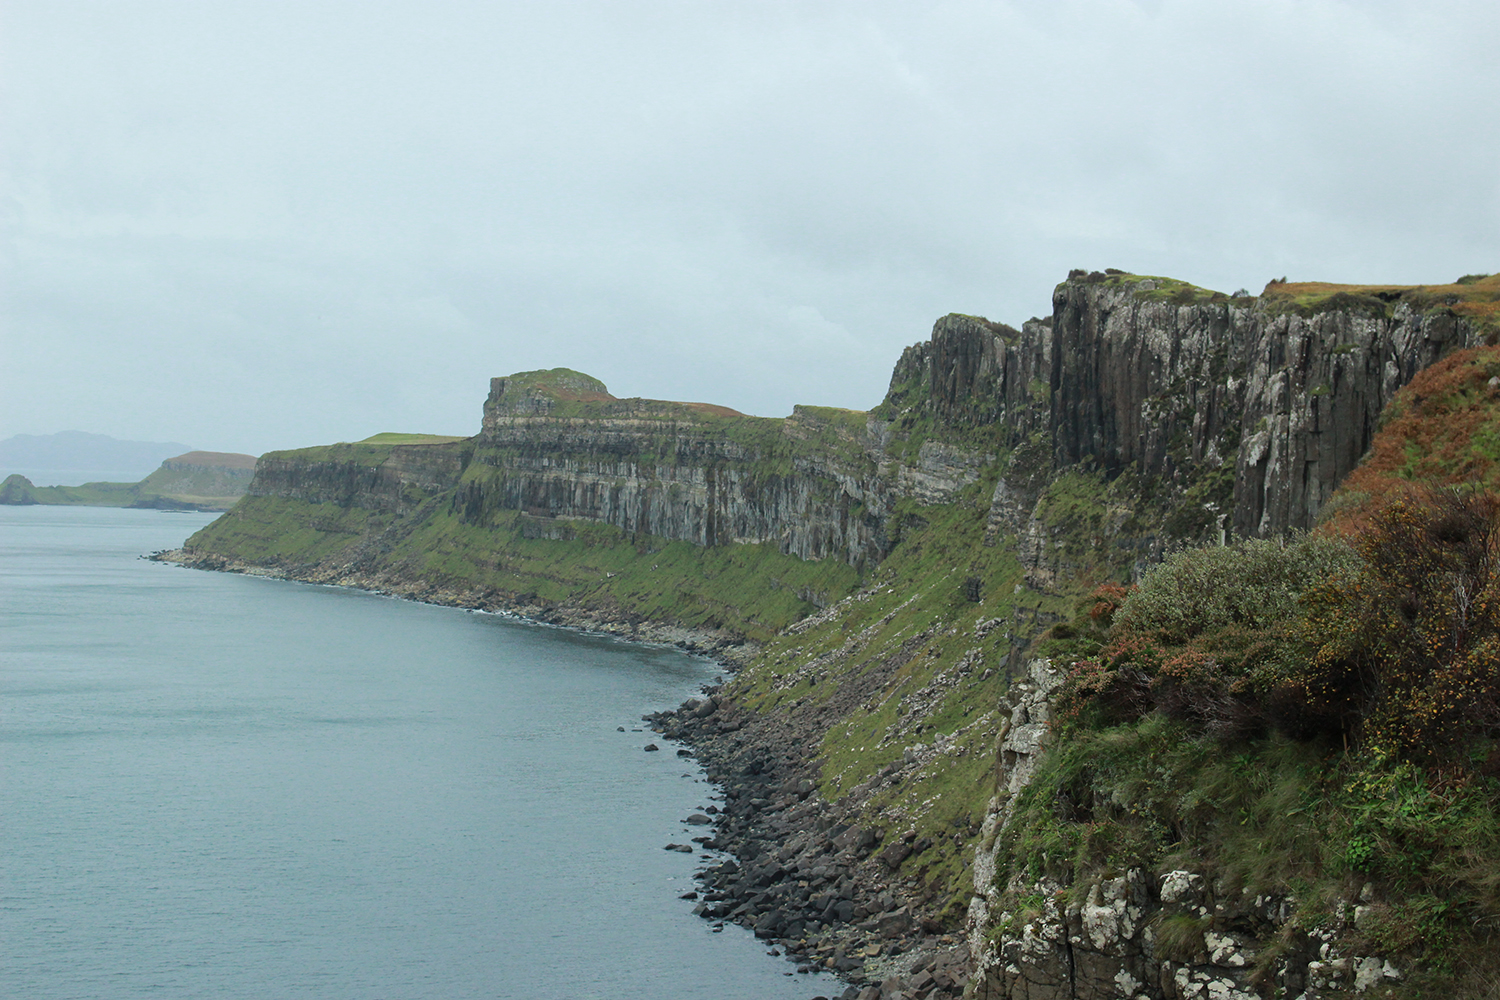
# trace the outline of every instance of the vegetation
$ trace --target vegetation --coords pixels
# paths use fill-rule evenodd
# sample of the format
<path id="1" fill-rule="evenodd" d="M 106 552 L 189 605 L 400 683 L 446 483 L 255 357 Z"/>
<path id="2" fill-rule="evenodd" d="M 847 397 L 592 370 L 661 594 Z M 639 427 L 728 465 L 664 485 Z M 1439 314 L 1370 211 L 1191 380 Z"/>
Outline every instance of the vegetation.
<path id="1" fill-rule="evenodd" d="M 243 495 L 249 482 L 248 470 L 238 474 L 228 474 L 219 469 L 207 467 L 167 469 L 163 466 L 137 483 L 90 482 L 79 486 L 36 486 L 20 474 L 8 476 L 0 485 L 0 505 L 53 505 L 225 510 Z"/>
<path id="2" fill-rule="evenodd" d="M 1422 960 L 1426 971 L 1408 985 L 1414 992 L 1465 975 L 1495 975 L 1500 881 L 1500 498 L 1475 488 L 1422 488 L 1390 499 L 1356 532 L 1186 551 L 1149 573 L 1137 588 L 1096 591 L 1093 607 L 1050 635 L 1051 653 L 1073 665 L 1059 702 L 1058 739 L 1020 800 L 1002 846 L 998 886 L 1014 874 L 1051 875 L 1078 887 L 1133 866 L 1211 872 L 1227 890 L 1294 898 L 1299 908 L 1286 934 L 1311 927 L 1355 886 L 1371 881 L 1381 902 L 1359 928 L 1371 950 Z"/>
<path id="3" fill-rule="evenodd" d="M 761 712 L 791 713 L 830 720 L 815 754 L 821 765 L 820 791 L 834 801 L 862 788 L 871 792 L 864 814 L 892 834 L 913 830 L 913 851 L 899 871 L 952 927 L 961 924 L 970 893 L 972 844 L 983 818 L 1001 715 L 996 709 L 1011 677 L 1011 666 L 1041 621 L 1064 613 L 1070 601 L 1027 588 L 1012 538 L 985 545 L 989 496 L 995 485 L 991 477 L 965 488 L 950 503 L 923 506 L 907 500 L 894 516 L 900 535 L 890 555 L 856 594 L 766 644 L 757 659 L 732 682 L 731 692 Z M 905 763 L 909 752 L 922 763 L 897 782 L 890 779 L 891 768 Z"/>
<path id="4" fill-rule="evenodd" d="M 1087 272 L 1076 268 L 1069 276 L 1069 281 L 1076 283 L 1099 284 L 1115 288 L 1129 287 L 1133 289 L 1137 300 L 1148 302 L 1167 302 L 1175 305 L 1224 304 L 1242 296 L 1232 296 L 1170 277 L 1134 274 L 1111 268 L 1103 272 Z M 1150 282 L 1148 286 L 1142 287 L 1142 282 Z"/>
<path id="5" fill-rule="evenodd" d="M 1323 519 L 1332 531 L 1357 532 L 1367 525 L 1371 513 L 1391 496 L 1399 495 L 1416 484 L 1445 485 L 1473 483 L 1494 491 L 1500 488 L 1500 383 L 1489 383 L 1500 375 L 1500 347 L 1482 347 L 1459 351 L 1418 373 L 1393 399 L 1381 416 L 1380 430 L 1360 466 L 1346 480 L 1337 496 L 1325 509 Z"/>
<path id="6" fill-rule="evenodd" d="M 1287 282 L 1284 278 L 1267 284 L 1260 297 L 1272 311 L 1291 311 L 1303 315 L 1339 310 L 1346 310 L 1378 317 L 1390 316 L 1401 304 L 1419 313 L 1439 313 L 1468 318 L 1493 337 L 1500 336 L 1500 274 L 1494 275 L 1466 275 L 1451 284 L 1407 286 L 1391 285 L 1353 285 L 1318 282 Z"/>
<path id="7" fill-rule="evenodd" d="M 536 606 L 588 607 L 623 618 L 732 630 L 752 640 L 764 640 L 827 602 L 846 595 L 859 579 L 852 568 L 838 561 L 805 562 L 767 545 L 704 547 L 647 536 L 632 536 L 603 523 L 532 518 L 521 511 L 508 511 L 480 526 L 463 522 L 440 496 L 420 500 L 420 508 L 400 519 L 390 511 L 263 497 L 247 497 L 227 516 L 197 532 L 185 545 L 197 551 L 231 553 L 247 563 L 293 570 L 332 564 L 332 578 L 374 578 L 382 567 L 399 566 L 403 575 L 422 580 L 434 595 L 443 591 L 475 601 L 515 601 Z"/>
<path id="8" fill-rule="evenodd" d="M 466 440 L 460 436 L 450 436 L 430 434 L 414 433 L 382 432 L 362 440 L 359 444 L 394 445 L 412 445 L 443 444 Z"/>

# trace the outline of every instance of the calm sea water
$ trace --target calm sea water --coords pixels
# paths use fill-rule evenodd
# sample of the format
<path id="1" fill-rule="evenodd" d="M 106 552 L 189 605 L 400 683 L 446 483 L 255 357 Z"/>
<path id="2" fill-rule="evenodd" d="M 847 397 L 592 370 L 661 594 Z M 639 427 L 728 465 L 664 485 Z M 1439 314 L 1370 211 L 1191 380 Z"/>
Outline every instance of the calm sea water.
<path id="1" fill-rule="evenodd" d="M 0 508 L 0 994 L 8 997 L 524 998 L 802 998 L 840 988 L 831 981 L 784 975 L 791 967 L 735 926 L 717 935 L 680 900 L 700 859 L 661 848 L 702 832 L 678 822 L 715 794 L 697 768 L 640 726 L 641 713 L 678 703 L 716 673 L 712 665 L 676 652 L 350 591 L 183 569 L 139 560 L 140 554 L 177 545 L 212 516 L 86 508 Z M 649 738 L 665 752 L 642 753 Z"/>

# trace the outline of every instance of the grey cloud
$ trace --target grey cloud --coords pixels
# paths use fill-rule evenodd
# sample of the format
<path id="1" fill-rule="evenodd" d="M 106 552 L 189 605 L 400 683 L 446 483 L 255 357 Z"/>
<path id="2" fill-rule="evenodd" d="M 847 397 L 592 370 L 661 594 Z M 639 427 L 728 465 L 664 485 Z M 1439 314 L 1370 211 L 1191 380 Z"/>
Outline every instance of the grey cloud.
<path id="1" fill-rule="evenodd" d="M 489 376 L 557 364 L 589 370 L 621 394 L 710 399 L 755 413 L 782 414 L 798 401 L 861 407 L 877 403 L 898 351 L 951 309 L 1013 322 L 1048 310 L 1051 286 L 1073 266 L 1119 266 L 1234 290 L 1284 273 L 1313 279 L 1433 282 L 1500 266 L 1500 140 L 1490 104 L 1500 76 L 1485 40 L 1500 34 L 1500 15 L 1485 3 L 977 3 L 347 4 L 64 3 L 10 0 L 0 55 L 0 255 L 6 364 L 0 383 L 0 435 L 78 427 L 134 438 L 189 438 L 201 447 L 256 451 L 399 429 L 472 433 Z"/>

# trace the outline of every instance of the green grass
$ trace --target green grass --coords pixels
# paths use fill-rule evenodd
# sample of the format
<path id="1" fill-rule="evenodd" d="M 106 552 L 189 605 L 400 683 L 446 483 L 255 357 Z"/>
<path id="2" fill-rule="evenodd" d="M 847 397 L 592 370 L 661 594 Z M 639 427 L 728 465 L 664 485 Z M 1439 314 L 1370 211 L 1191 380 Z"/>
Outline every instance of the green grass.
<path id="1" fill-rule="evenodd" d="M 1165 276 L 1137 274 L 1110 269 L 1105 272 L 1082 273 L 1077 271 L 1057 287 L 1061 288 L 1070 283 L 1099 284 L 1112 288 L 1132 288 L 1136 300 L 1144 302 L 1166 302 L 1178 305 L 1224 304 L 1233 303 L 1249 306 L 1255 301 L 1250 298 L 1235 299 L 1225 293 L 1205 288 L 1177 279 Z M 1147 289 L 1137 287 L 1142 281 L 1151 281 L 1155 287 Z"/>
<path id="2" fill-rule="evenodd" d="M 194 504 L 212 509 L 224 509 L 240 494 L 227 492 L 223 478 L 209 473 L 195 475 L 159 470 L 138 483 L 91 482 L 78 486 L 56 486 L 36 487 L 19 475 L 8 476 L 0 486 L 0 503 L 77 506 L 131 507 L 157 505 L 160 501 Z M 165 481 L 180 486 L 185 479 L 193 492 L 174 491 L 169 493 L 160 488 Z"/>
<path id="3" fill-rule="evenodd" d="M 1467 318 L 1485 333 L 1500 335 L 1500 274 L 1467 275 L 1450 284 L 1405 286 L 1399 285 L 1359 285 L 1318 282 L 1271 282 L 1260 296 L 1272 312 L 1288 311 L 1307 316 L 1330 311 L 1345 310 L 1376 317 L 1391 317 L 1398 305 L 1403 304 L 1420 313 L 1446 313 Z"/>
<path id="4" fill-rule="evenodd" d="M 1341 746 L 1299 743 L 1274 735 L 1227 747 L 1156 714 L 1134 724 L 1103 730 L 1069 729 L 1043 758 L 1033 781 L 1017 798 L 1015 817 L 1003 833 L 995 884 L 1004 893 L 1013 876 L 1059 878 L 1080 899 L 1096 881 L 1139 867 L 1152 876 L 1179 869 L 1211 874 L 1223 899 L 1237 893 L 1294 897 L 1299 907 L 1286 934 L 1311 928 L 1369 881 L 1377 890 L 1376 918 L 1347 946 L 1421 962 L 1429 976 L 1495 968 L 1494 931 L 1500 908 L 1500 825 L 1493 805 L 1500 783 L 1491 777 L 1454 782 L 1451 775 L 1389 765 L 1347 753 Z"/>
<path id="5" fill-rule="evenodd" d="M 693 627 L 730 629 L 756 641 L 766 639 L 827 601 L 838 600 L 858 584 L 857 571 L 838 560 L 806 562 L 768 545 L 703 547 L 646 536 L 638 539 L 608 525 L 582 521 L 535 519 L 516 511 L 505 511 L 483 526 L 462 523 L 441 496 L 428 499 L 402 522 L 392 513 L 269 497 L 246 497 L 231 512 L 188 539 L 187 548 L 294 571 L 318 567 L 325 573 L 349 563 L 351 572 L 395 571 L 436 588 L 470 593 L 491 600 L 585 608 L 617 615 Z M 563 538 L 526 537 L 539 524 Z"/>
<path id="6" fill-rule="evenodd" d="M 993 478 L 967 487 L 951 503 L 925 507 L 907 501 L 896 512 L 900 541 L 858 595 L 810 623 L 773 639 L 732 683 L 732 691 L 756 710 L 767 713 L 837 712 L 818 748 L 822 793 L 834 801 L 873 781 L 879 785 L 862 813 L 890 836 L 914 830 L 919 849 L 901 865 L 899 874 L 953 926 L 960 924 L 968 898 L 972 845 L 994 786 L 995 742 L 1002 719 L 997 707 L 1010 681 L 1011 632 L 1021 647 L 1045 622 L 1071 608 L 1071 598 L 1028 591 L 1011 539 L 991 547 L 983 544 Z M 926 762 L 895 785 L 885 783 L 882 771 L 903 761 L 908 747 L 919 747 Z M 1000 619 L 981 639 L 975 626 Z"/>
<path id="7" fill-rule="evenodd" d="M 414 433 L 382 432 L 361 440 L 358 444 L 395 445 L 415 445 L 442 444 L 465 440 L 463 436 L 454 436 Z"/>

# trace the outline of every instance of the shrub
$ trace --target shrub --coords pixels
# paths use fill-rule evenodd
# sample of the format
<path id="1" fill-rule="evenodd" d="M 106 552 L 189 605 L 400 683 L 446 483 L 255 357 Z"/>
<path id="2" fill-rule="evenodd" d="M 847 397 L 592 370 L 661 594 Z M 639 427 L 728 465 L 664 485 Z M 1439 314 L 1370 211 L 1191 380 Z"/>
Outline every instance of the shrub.
<path id="1" fill-rule="evenodd" d="M 1303 536 L 1289 543 L 1255 540 L 1228 546 L 1213 546 L 1183 551 L 1149 572 L 1126 600 L 1113 621 L 1117 630 L 1148 636 L 1167 645 L 1184 644 L 1208 632 L 1232 626 L 1260 629 L 1284 625 L 1297 616 L 1299 596 L 1314 584 L 1331 578 L 1342 579 L 1357 571 L 1360 557 L 1347 543 L 1334 538 Z"/>
<path id="2" fill-rule="evenodd" d="M 1301 594 L 1319 582 L 1352 577 L 1361 563 L 1358 554 L 1345 540 L 1304 536 L 1287 544 L 1259 541 L 1180 552 L 1147 575 L 1137 590 L 1100 588 L 1091 619 L 1113 621 L 1108 640 L 1091 659 L 1075 663 L 1059 699 L 1058 723 L 1096 727 L 1128 723 L 1154 710 L 1223 741 L 1239 740 L 1260 732 L 1270 723 L 1304 736 L 1330 728 L 1326 720 L 1305 718 L 1301 698 L 1284 707 L 1297 653 L 1293 627 Z M 1278 698 L 1268 702 L 1264 695 L 1274 690 Z"/>
<path id="3" fill-rule="evenodd" d="M 1356 539 L 1366 566 L 1353 582 L 1323 584 L 1312 591 L 1300 631 L 1310 654 L 1304 666 L 1287 677 L 1288 684 L 1303 692 L 1311 710 L 1336 717 L 1375 754 L 1411 758 L 1450 757 L 1474 735 L 1495 733 L 1500 726 L 1500 497 L 1474 488 L 1418 488 L 1389 502 L 1372 516 L 1368 529 Z"/>

